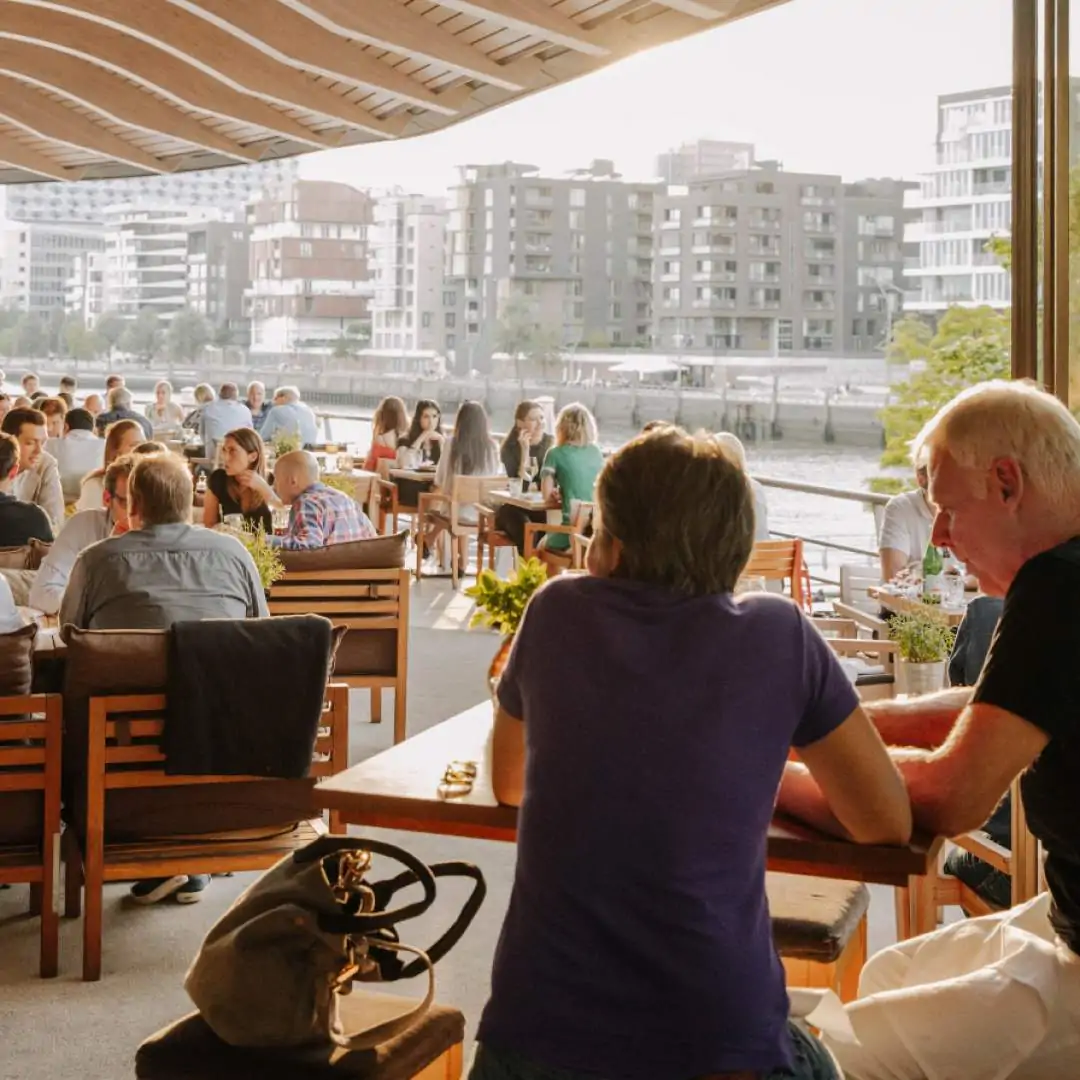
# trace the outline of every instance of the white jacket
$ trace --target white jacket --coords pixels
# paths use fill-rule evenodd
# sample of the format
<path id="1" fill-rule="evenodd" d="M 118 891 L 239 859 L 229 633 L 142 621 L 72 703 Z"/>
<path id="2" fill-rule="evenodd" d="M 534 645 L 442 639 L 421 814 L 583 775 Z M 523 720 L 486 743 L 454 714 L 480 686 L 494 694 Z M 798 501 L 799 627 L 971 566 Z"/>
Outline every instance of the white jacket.
<path id="1" fill-rule="evenodd" d="M 83 550 L 108 536 L 112 528 L 109 512 L 105 507 L 78 512 L 68 519 L 41 565 L 29 593 L 29 605 L 48 614 L 56 614 L 59 610 L 76 558 Z"/>

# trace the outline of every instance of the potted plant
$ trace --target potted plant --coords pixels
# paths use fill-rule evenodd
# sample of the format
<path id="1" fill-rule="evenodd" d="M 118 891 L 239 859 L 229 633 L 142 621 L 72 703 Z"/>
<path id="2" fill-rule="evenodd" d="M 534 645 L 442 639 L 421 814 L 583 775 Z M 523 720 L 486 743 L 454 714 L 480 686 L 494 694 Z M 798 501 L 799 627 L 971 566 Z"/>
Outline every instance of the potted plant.
<path id="1" fill-rule="evenodd" d="M 505 637 L 489 668 L 489 685 L 493 693 L 499 676 L 506 664 L 513 638 L 531 596 L 547 580 L 547 566 L 534 556 L 527 560 L 517 558 L 515 568 L 508 578 L 502 580 L 490 569 L 480 570 L 475 585 L 464 591 L 475 603 L 477 608 L 470 621 L 470 627 L 486 626 L 496 630 Z"/>
<path id="2" fill-rule="evenodd" d="M 900 656 L 898 675 L 898 690 L 908 694 L 923 694 L 941 689 L 945 682 L 945 666 L 952 650 L 955 632 L 935 613 L 904 613 L 893 616 L 889 621 L 890 635 L 897 643 Z"/>
<path id="3" fill-rule="evenodd" d="M 299 433 L 279 432 L 273 436 L 270 445 L 276 460 L 288 453 L 301 449 L 302 445 Z"/>
<path id="4" fill-rule="evenodd" d="M 261 525 L 256 527 L 247 525 L 242 529 L 233 533 L 245 546 L 253 558 L 264 592 L 268 598 L 273 584 L 285 574 L 285 568 L 277 548 L 270 544 Z"/>

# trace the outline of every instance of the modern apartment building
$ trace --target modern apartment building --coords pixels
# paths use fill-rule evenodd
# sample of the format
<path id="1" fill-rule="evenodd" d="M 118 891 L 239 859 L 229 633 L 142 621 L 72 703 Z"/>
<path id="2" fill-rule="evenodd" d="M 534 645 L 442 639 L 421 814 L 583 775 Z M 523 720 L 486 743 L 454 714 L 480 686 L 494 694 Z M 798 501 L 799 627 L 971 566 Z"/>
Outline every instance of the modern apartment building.
<path id="1" fill-rule="evenodd" d="M 0 307 L 44 315 L 65 308 L 67 283 L 77 260 L 105 248 L 104 230 L 91 226 L 22 223 L 4 228 L 0 253 Z"/>
<path id="2" fill-rule="evenodd" d="M 212 326 L 228 331 L 230 344 L 247 345 L 250 338 L 250 320 L 245 311 L 245 292 L 248 282 L 250 254 L 250 226 L 243 222 L 227 221 L 211 221 L 188 226 L 186 259 L 187 277 L 187 307 L 205 317 Z"/>
<path id="3" fill-rule="evenodd" d="M 373 289 L 369 267 L 369 232 L 373 219 L 373 201 L 368 193 L 342 183 L 321 181 L 295 180 L 271 193 L 267 193 L 249 206 L 248 221 L 251 226 L 249 285 L 245 293 L 247 313 L 251 320 L 251 352 L 286 355 L 305 347 L 328 347 L 354 323 L 367 322 Z"/>
<path id="4" fill-rule="evenodd" d="M 656 200 L 657 235 L 654 281 L 654 347 L 663 350 L 761 353 L 816 352 L 834 355 L 868 353 L 880 346 L 900 300 L 903 265 L 902 235 L 904 183 L 885 179 L 846 184 L 836 175 L 784 172 L 776 162 L 760 162 L 756 167 L 701 180 L 668 191 Z"/>
<path id="5" fill-rule="evenodd" d="M 246 205 L 262 192 L 288 183 L 298 176 L 298 159 L 282 158 L 268 161 L 219 169 L 107 180 L 86 180 L 75 183 L 38 183 L 6 186 L 0 194 L 5 202 L 5 215 L 9 221 L 105 223 L 108 208 L 120 204 L 203 208 L 224 219 L 243 219 Z"/>
<path id="6" fill-rule="evenodd" d="M 454 316 L 454 304 L 444 304 L 444 253 L 447 217 L 446 199 L 396 192 L 379 198 L 375 206 L 371 244 L 375 283 L 372 311 L 372 348 L 445 353 L 447 330 L 447 314 Z"/>
<path id="7" fill-rule="evenodd" d="M 678 148 L 657 156 L 655 170 L 657 176 L 667 184 L 685 185 L 695 180 L 728 172 L 750 169 L 756 160 L 754 144 L 704 139 L 683 144 Z"/>
<path id="8" fill-rule="evenodd" d="M 448 226 L 446 299 L 455 309 L 447 312 L 446 351 L 460 369 L 487 368 L 500 340 L 500 323 L 512 311 L 559 346 L 594 345 L 629 345 L 648 341 L 651 317 L 654 202 L 664 187 L 658 182 L 629 182 L 618 176 L 610 162 L 599 161 L 568 176 L 542 176 L 535 166 L 517 163 L 461 167 L 460 184 L 452 190 Z"/>
<path id="9" fill-rule="evenodd" d="M 80 320 L 90 329 L 105 310 L 105 285 L 107 258 L 105 251 L 99 250 L 80 255 L 75 259 L 65 287 L 65 310 Z"/>

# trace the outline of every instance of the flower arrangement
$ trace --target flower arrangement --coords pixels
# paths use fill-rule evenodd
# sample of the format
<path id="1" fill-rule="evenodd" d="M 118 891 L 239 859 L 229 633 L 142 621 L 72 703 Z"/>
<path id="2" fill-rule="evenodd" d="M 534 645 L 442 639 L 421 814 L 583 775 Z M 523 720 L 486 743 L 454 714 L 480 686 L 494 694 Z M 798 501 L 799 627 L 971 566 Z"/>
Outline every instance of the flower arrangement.
<path id="1" fill-rule="evenodd" d="M 935 614 L 920 614 L 900 613 L 889 618 L 890 635 L 897 643 L 901 657 L 909 663 L 939 663 L 949 658 L 956 632 Z"/>
<path id="2" fill-rule="evenodd" d="M 302 449 L 302 444 L 299 433 L 278 432 L 273 437 L 271 441 L 271 446 L 274 452 L 275 458 L 279 458 L 285 454 Z"/>
<path id="3" fill-rule="evenodd" d="M 501 579 L 490 569 L 480 571 L 475 585 L 464 591 L 474 601 L 477 608 L 470 622 L 470 626 L 486 626 L 494 629 L 506 637 L 512 636 L 517 630 L 529 600 L 533 594 L 547 579 L 547 566 L 536 557 L 526 560 L 518 559 L 514 570 L 507 579 Z"/>
<path id="4" fill-rule="evenodd" d="M 246 524 L 243 529 L 234 533 L 249 551 L 255 564 L 263 589 L 268 593 L 274 583 L 285 574 L 285 568 L 277 548 L 271 545 L 261 525 L 253 527 Z"/>

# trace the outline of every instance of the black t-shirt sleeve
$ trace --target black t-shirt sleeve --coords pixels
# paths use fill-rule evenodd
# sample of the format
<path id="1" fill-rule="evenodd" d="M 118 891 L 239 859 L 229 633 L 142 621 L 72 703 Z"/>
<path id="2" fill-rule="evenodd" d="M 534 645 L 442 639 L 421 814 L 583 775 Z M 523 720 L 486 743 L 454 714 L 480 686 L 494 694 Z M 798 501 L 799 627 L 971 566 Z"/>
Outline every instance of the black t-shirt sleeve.
<path id="1" fill-rule="evenodd" d="M 1080 655 L 1080 564 L 1048 552 L 1032 560 L 1021 569 L 1007 595 L 1001 618 L 972 701 L 989 704 L 1010 712 L 1035 725 L 1053 739 L 1075 730 L 1080 714 L 1080 680 L 1075 669 Z"/>
<path id="2" fill-rule="evenodd" d="M 520 472 L 520 442 L 513 437 L 504 441 L 500 449 L 500 458 L 506 472 L 507 476 L 514 477 L 518 476 Z"/>
<path id="3" fill-rule="evenodd" d="M 207 485 L 211 493 L 218 499 L 219 503 L 223 503 L 227 498 L 227 475 L 224 469 L 218 468 L 210 474 Z"/>

